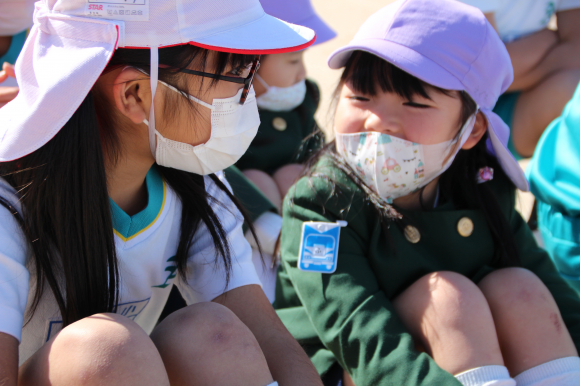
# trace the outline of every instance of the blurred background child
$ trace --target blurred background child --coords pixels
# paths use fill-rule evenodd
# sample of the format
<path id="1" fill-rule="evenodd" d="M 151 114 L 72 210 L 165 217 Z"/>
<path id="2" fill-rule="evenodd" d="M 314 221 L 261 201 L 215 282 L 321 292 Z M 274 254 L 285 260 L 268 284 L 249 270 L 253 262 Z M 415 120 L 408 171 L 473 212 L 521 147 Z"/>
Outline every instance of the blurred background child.
<path id="1" fill-rule="evenodd" d="M 547 128 L 540 140 L 537 148 L 528 168 L 528 173 L 531 189 L 537 199 L 537 209 L 539 226 L 545 245 L 561 275 L 580 294 L 580 86 L 561 115 Z"/>
<path id="2" fill-rule="evenodd" d="M 514 70 L 514 81 L 505 94 L 500 97 L 494 110 L 511 127 L 510 149 L 517 158 L 531 157 L 541 135 L 550 122 L 558 116 L 571 97 L 580 79 L 580 0 L 460 0 L 466 3 L 477 7 L 483 12 L 502 38 L 510 55 Z M 548 26 L 553 15 L 557 16 L 557 30 L 551 30 Z"/>
<path id="3" fill-rule="evenodd" d="M 0 0 L 0 108 L 14 98 L 18 92 L 13 66 L 24 43 L 27 35 L 27 30 L 32 24 L 32 16 L 34 8 L 34 1 L 28 0 Z"/>
<path id="4" fill-rule="evenodd" d="M 260 113 L 261 123 L 258 133 L 247 152 L 236 165 L 250 180 L 258 186 L 276 207 L 280 208 L 282 200 L 288 189 L 296 179 L 302 170 L 301 162 L 311 153 L 322 145 L 324 140 L 321 134 L 317 135 L 318 127 L 314 118 L 319 102 L 319 90 L 314 82 L 306 79 L 306 71 L 303 59 L 304 51 L 290 53 L 272 54 L 264 56 L 254 84 Z M 316 45 L 335 37 L 335 33 L 316 13 L 309 0 L 261 0 L 265 12 L 290 23 L 307 26 L 315 31 L 317 35 Z"/>

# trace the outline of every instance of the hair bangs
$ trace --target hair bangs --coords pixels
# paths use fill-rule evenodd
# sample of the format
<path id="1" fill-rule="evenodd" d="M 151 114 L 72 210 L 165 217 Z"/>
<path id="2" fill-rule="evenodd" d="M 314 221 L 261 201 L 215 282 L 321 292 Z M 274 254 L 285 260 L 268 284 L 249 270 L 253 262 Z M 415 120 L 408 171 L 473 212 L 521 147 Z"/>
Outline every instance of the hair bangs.
<path id="1" fill-rule="evenodd" d="M 340 83 L 349 82 L 356 91 L 366 95 L 375 96 L 379 91 L 393 93 L 409 100 L 414 96 L 418 95 L 422 97 L 430 99 L 426 89 L 431 86 L 379 57 L 364 51 L 355 51 L 348 60 Z M 446 91 L 433 87 L 439 91 Z"/>

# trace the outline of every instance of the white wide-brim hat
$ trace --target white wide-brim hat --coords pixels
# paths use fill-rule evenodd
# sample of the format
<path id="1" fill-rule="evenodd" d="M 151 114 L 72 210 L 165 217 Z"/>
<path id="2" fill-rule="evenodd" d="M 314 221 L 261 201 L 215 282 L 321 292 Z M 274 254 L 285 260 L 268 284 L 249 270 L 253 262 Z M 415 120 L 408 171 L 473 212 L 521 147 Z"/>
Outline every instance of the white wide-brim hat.
<path id="1" fill-rule="evenodd" d="M 107 65 L 117 48 L 151 48 L 151 81 L 153 95 L 157 85 L 158 48 L 189 44 L 217 51 L 244 54 L 267 54 L 297 51 L 310 46 L 315 40 L 315 33 L 310 29 L 284 22 L 265 13 L 258 0 L 137 0 L 131 5 L 122 0 L 95 3 L 91 0 L 41 0 L 35 4 L 34 24 L 16 64 L 16 76 L 21 88 L 18 96 L 0 110 L 0 162 L 18 159 L 35 151 L 52 139 L 77 110 Z"/>

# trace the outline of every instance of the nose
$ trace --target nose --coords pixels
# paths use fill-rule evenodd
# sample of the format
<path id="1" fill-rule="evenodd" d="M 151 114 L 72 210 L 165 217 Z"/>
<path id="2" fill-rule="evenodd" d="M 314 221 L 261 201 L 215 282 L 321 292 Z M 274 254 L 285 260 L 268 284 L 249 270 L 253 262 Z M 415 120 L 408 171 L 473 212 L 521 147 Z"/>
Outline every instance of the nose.
<path id="1" fill-rule="evenodd" d="M 384 105 L 377 108 L 370 110 L 366 118 L 364 125 L 365 131 L 369 131 L 378 132 L 400 138 L 404 138 L 404 134 L 401 116 L 396 110 L 396 108 L 390 108 Z"/>

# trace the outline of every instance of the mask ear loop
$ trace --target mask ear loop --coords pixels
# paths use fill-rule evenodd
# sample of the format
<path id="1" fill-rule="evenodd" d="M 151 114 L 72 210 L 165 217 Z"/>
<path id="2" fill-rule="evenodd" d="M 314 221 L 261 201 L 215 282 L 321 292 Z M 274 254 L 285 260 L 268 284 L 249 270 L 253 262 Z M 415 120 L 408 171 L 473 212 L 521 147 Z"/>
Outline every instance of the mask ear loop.
<path id="1" fill-rule="evenodd" d="M 261 77 L 257 72 L 254 77 L 268 90 L 270 87 Z"/>
<path id="2" fill-rule="evenodd" d="M 159 60 L 158 47 L 151 47 L 150 74 L 151 102 L 148 129 L 150 149 L 153 156 L 155 159 L 156 153 L 155 118 L 154 105 L 154 101 L 157 88 L 158 80 L 158 74 Z"/>

